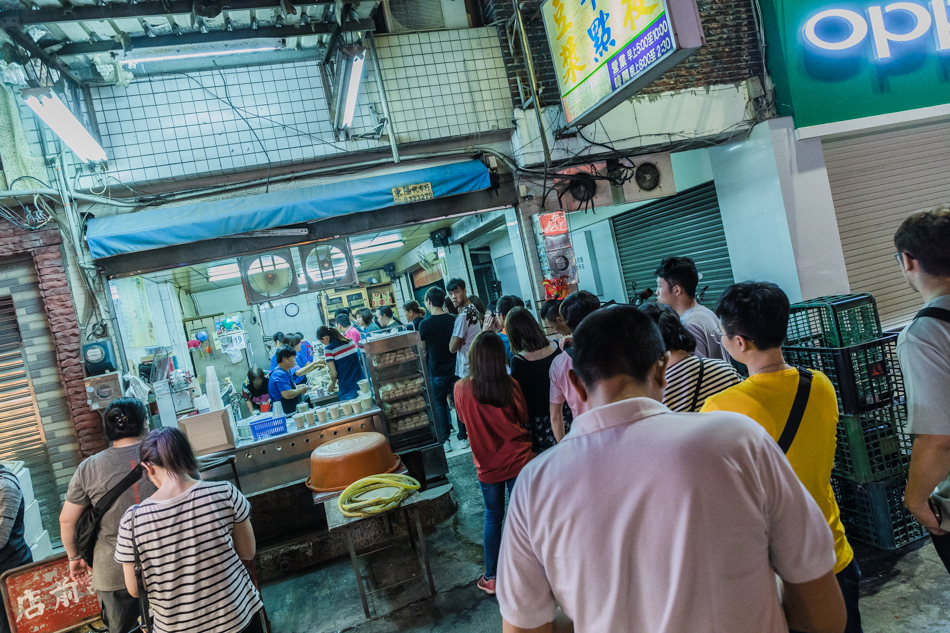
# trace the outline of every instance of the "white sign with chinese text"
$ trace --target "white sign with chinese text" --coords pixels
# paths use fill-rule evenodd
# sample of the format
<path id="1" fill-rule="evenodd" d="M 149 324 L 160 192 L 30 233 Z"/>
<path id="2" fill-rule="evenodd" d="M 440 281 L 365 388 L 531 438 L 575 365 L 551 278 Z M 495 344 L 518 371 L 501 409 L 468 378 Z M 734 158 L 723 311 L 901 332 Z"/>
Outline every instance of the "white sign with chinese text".
<path id="1" fill-rule="evenodd" d="M 561 97 L 568 126 L 575 127 L 589 124 L 624 99 L 631 96 L 703 45 L 702 29 L 694 0 L 546 0 L 542 5 L 542 16 L 553 57 Z"/>

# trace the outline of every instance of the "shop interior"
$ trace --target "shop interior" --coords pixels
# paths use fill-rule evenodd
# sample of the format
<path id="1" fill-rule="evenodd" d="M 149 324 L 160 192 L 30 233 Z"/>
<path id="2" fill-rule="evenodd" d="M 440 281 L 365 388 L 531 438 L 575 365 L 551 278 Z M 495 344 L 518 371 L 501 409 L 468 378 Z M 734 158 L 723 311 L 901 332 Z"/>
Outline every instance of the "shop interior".
<path id="1" fill-rule="evenodd" d="M 403 306 L 412 299 L 423 305 L 425 292 L 433 286 L 444 288 L 447 279 L 460 275 L 487 304 L 506 293 L 521 293 L 505 212 L 494 211 L 315 242 L 304 245 L 109 280 L 120 340 L 118 353 L 123 355 L 130 373 L 151 385 L 153 427 L 167 426 L 204 410 L 215 389 L 207 384 L 210 376 L 215 378 L 238 446 L 244 438 L 239 420 L 254 420 L 255 411 L 241 398 L 241 389 L 250 369 L 259 367 L 267 371 L 277 347 L 272 340 L 275 333 L 299 333 L 313 346 L 318 367 L 306 375 L 312 406 L 337 399 L 328 389 L 330 377 L 316 333 L 343 306 L 355 311 L 389 305 L 398 321 L 406 322 Z M 468 241 L 447 248 L 433 246 L 433 235 L 449 237 L 457 223 L 459 235 Z M 173 410 L 168 408 L 154 384 L 167 376 Z M 462 233 L 472 224 L 479 230 Z"/>

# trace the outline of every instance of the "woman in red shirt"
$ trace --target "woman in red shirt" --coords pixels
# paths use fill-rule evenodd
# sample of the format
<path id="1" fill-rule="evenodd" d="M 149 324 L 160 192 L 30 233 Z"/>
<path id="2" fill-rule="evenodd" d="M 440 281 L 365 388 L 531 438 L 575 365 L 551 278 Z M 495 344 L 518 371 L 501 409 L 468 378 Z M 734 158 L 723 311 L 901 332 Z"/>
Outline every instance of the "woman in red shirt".
<path id="1" fill-rule="evenodd" d="M 525 425 L 528 419 L 526 402 L 518 383 L 507 374 L 507 359 L 504 344 L 496 332 L 482 331 L 474 338 L 469 351 L 470 372 L 468 377 L 456 383 L 454 391 L 455 405 L 460 418 L 466 421 L 473 458 L 486 509 L 484 527 L 485 573 L 478 581 L 477 586 L 491 595 L 495 593 L 496 573 L 505 514 L 505 491 L 511 492 L 518 474 L 533 456 L 530 438 Z"/>

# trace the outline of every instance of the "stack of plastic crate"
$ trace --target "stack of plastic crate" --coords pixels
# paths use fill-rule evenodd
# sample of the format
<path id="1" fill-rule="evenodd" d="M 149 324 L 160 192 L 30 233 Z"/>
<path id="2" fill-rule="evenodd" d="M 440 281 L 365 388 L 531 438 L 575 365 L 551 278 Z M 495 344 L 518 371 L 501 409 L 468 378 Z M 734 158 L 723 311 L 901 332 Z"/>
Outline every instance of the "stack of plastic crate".
<path id="1" fill-rule="evenodd" d="M 826 374 L 834 385 L 838 396 L 839 418 L 836 453 L 832 482 L 848 537 L 884 549 L 895 549 L 927 535 L 924 530 L 904 507 L 903 498 L 910 458 L 910 440 L 906 430 L 907 411 L 904 385 L 896 354 L 897 334 L 882 334 L 876 303 L 870 294 L 854 294 L 819 298 L 792 305 L 785 352 L 788 364 L 819 370 Z"/>

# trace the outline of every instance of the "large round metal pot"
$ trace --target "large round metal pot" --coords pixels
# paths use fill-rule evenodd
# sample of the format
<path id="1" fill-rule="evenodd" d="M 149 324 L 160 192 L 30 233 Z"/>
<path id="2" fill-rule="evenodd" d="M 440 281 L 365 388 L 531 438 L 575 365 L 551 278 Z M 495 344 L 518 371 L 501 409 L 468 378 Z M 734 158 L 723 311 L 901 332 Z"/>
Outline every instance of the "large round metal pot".
<path id="1" fill-rule="evenodd" d="M 401 468 L 401 461 L 392 453 L 385 435 L 373 432 L 365 432 L 352 434 L 323 444 L 313 451 L 310 458 L 311 474 L 306 483 L 307 487 L 316 492 L 331 492 L 344 490 L 348 486 L 358 480 L 369 476 L 395 472 Z"/>

